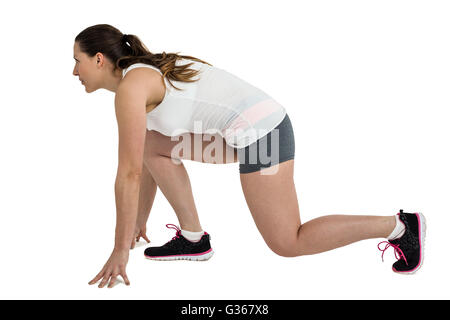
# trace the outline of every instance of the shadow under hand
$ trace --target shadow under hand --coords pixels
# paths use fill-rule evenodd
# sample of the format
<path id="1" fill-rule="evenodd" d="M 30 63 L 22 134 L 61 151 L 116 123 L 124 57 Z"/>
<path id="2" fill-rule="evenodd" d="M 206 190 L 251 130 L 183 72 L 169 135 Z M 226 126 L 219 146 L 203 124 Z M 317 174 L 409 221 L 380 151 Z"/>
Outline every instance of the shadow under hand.
<path id="1" fill-rule="evenodd" d="M 135 242 L 135 246 L 134 249 L 145 246 L 150 244 L 152 242 L 148 242 L 144 240 L 143 241 L 141 240 L 137 242 Z"/>

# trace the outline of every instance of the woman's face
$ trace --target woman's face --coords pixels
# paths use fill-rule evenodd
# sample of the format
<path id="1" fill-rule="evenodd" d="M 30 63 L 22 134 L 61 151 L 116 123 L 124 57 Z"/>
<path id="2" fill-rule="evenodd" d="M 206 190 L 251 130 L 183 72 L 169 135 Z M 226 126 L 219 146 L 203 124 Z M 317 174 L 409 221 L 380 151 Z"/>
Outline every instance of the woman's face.
<path id="1" fill-rule="evenodd" d="M 81 84 L 85 86 L 85 90 L 89 93 L 95 91 L 100 88 L 101 73 L 98 71 L 100 71 L 97 67 L 96 56 L 90 57 L 82 51 L 81 53 L 79 46 L 77 42 L 75 42 L 74 47 L 74 52 L 75 66 L 73 71 L 73 75 L 78 77 L 81 82 Z"/>

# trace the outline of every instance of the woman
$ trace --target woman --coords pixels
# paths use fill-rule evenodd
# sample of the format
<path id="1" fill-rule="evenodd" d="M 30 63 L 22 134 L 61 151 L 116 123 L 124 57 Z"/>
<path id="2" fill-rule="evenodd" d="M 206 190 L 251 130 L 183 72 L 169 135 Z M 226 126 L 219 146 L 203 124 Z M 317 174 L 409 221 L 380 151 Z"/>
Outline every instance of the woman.
<path id="1" fill-rule="evenodd" d="M 177 215 L 181 229 L 172 225 L 166 225 L 176 229 L 176 236 L 163 246 L 146 248 L 145 253 L 146 258 L 169 260 L 177 259 L 206 260 L 213 254 L 208 234 L 202 230 L 195 205 L 188 175 L 181 159 L 209 163 L 228 163 L 239 162 L 240 180 L 246 201 L 257 227 L 269 248 L 278 255 L 289 257 L 314 254 L 337 248 L 363 239 L 384 238 L 381 251 L 393 246 L 398 261 L 393 264 L 393 271 L 400 273 L 413 273 L 421 266 L 423 259 L 423 247 L 425 232 L 425 220 L 422 214 L 401 212 L 388 216 L 344 215 L 327 215 L 301 224 L 297 197 L 293 177 L 295 145 L 293 129 L 285 109 L 265 93 L 231 74 L 197 58 L 170 53 L 152 54 L 136 36 L 123 34 L 111 25 L 100 24 L 84 29 L 75 39 L 74 50 L 75 66 L 73 71 L 89 93 L 101 88 L 115 92 L 115 108 L 119 132 L 119 160 L 115 186 L 117 217 L 114 249 L 104 267 L 88 284 L 93 284 L 102 279 L 98 287 L 112 287 L 120 274 L 126 284 L 130 284 L 126 274 L 129 251 L 142 236 L 147 242 L 146 225 L 158 185 Z"/>

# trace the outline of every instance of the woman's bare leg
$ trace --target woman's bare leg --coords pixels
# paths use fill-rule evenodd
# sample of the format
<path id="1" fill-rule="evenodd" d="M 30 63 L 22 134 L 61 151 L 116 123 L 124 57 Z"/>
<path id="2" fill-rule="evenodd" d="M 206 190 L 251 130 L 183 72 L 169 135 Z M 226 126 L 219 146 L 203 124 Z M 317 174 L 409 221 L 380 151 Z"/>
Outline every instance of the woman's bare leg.
<path id="1" fill-rule="evenodd" d="M 177 164 L 174 163 L 171 158 L 154 153 L 150 155 L 147 155 L 145 161 L 154 179 L 162 192 L 172 207 L 176 214 L 180 224 L 180 228 L 187 231 L 197 232 L 202 230 L 194 200 L 191 186 L 188 174 L 183 163 Z"/>
<path id="2" fill-rule="evenodd" d="M 215 158 L 203 158 L 202 154 L 211 141 L 198 140 L 201 136 L 191 134 L 183 137 L 180 141 L 172 141 L 171 137 L 166 136 L 156 131 L 147 131 L 144 162 L 160 189 L 171 205 L 177 215 L 181 229 L 194 232 L 202 230 L 199 219 L 188 174 L 184 165 L 180 159 L 184 159 L 212 163 L 228 163 L 237 161 L 237 153 L 228 146 L 222 143 L 223 149 L 221 153 L 223 159 Z M 172 152 L 174 147 L 178 145 L 185 137 L 191 140 L 191 152 L 183 151 L 179 155 L 178 161 L 172 159 Z M 194 145 L 200 141 L 200 158 L 197 157 L 198 153 L 194 152 Z M 218 135 L 214 135 L 214 139 L 223 139 Z M 211 155 L 215 156 L 214 151 Z"/>
<path id="3" fill-rule="evenodd" d="M 296 256 L 314 254 L 337 248 L 361 240 L 372 238 L 386 238 L 395 227 L 395 216 L 347 215 L 328 215 L 314 219 L 302 224 L 300 220 L 298 201 L 293 178 L 294 160 L 289 160 L 278 164 L 278 171 L 271 175 L 261 175 L 259 172 L 240 174 L 241 183 L 246 201 L 259 231 L 270 249 L 281 256 Z M 271 170 L 269 167 L 262 170 Z"/>

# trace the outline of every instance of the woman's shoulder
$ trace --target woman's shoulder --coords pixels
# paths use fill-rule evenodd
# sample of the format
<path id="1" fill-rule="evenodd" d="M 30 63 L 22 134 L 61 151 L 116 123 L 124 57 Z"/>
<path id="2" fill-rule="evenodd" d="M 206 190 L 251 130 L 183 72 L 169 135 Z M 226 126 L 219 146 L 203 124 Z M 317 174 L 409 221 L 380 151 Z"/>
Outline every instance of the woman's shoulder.
<path id="1" fill-rule="evenodd" d="M 140 70 L 140 72 L 133 71 L 135 72 L 132 73 L 136 73 L 145 74 L 149 72 L 144 72 L 141 70 L 146 70 L 150 71 L 150 74 L 154 74 L 156 73 L 160 75 L 162 75 L 162 72 L 156 67 L 149 64 L 141 63 L 135 63 L 123 69 L 122 73 L 122 77 L 124 78 L 126 74 L 131 73 L 132 70 Z"/>
<path id="2" fill-rule="evenodd" d="M 141 91 L 146 94 L 147 98 L 147 104 L 156 104 L 162 101 L 165 95 L 165 88 L 161 74 L 151 68 L 141 67 L 137 66 L 127 72 L 126 75 L 122 79 L 119 85 L 122 89 L 121 91 L 132 91 L 136 93 L 136 91 Z"/>

